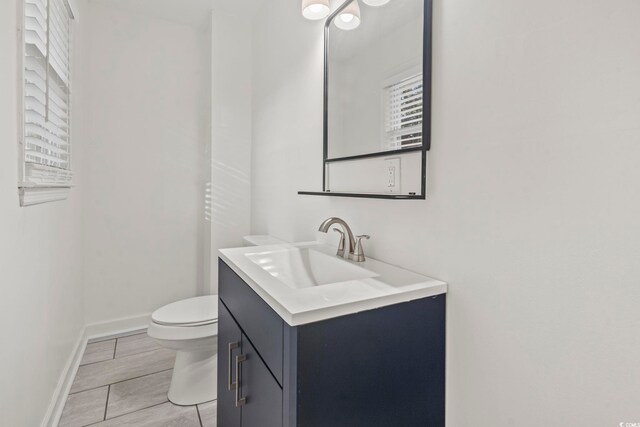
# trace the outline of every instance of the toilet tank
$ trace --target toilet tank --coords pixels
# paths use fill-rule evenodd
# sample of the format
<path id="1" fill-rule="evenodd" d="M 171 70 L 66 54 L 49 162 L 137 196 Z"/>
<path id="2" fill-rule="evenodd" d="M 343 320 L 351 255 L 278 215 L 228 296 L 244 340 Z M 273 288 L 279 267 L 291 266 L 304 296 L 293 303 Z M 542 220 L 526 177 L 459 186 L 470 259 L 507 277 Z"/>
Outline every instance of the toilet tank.
<path id="1" fill-rule="evenodd" d="M 243 237 L 243 246 L 247 247 L 250 246 L 263 246 L 267 245 L 282 244 L 287 242 L 281 240 L 269 235 L 249 235 Z"/>

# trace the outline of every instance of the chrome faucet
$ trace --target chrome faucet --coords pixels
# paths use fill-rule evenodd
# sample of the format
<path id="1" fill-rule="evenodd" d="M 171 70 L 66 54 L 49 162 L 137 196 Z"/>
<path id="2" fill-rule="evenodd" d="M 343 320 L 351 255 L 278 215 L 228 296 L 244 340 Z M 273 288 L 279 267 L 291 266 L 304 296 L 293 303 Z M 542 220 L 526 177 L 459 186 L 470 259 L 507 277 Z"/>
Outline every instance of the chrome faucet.
<path id="1" fill-rule="evenodd" d="M 347 234 L 349 241 L 349 246 L 348 259 L 358 262 L 362 262 L 365 261 L 364 253 L 361 242 L 362 238 L 368 239 L 371 237 L 367 235 L 354 236 L 350 228 L 346 222 L 340 218 L 334 217 L 330 217 L 321 224 L 318 231 L 327 233 L 332 224 L 336 224 L 340 225 L 344 231 L 339 230 L 338 228 L 332 229 L 341 235 L 337 253 L 337 256 L 341 257 L 345 257 L 345 233 Z"/>

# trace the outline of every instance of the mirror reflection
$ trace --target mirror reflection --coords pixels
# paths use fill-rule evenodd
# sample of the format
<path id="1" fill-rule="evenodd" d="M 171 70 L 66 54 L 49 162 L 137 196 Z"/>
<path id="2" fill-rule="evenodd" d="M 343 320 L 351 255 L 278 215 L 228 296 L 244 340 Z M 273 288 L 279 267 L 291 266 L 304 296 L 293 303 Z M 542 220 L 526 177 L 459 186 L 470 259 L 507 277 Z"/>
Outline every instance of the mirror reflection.
<path id="1" fill-rule="evenodd" d="M 396 150 L 418 148 L 422 146 L 423 81 L 422 74 L 423 50 L 423 0 L 393 0 L 377 8 L 362 4 L 355 0 L 329 26 L 326 70 L 327 74 L 327 155 L 329 159 Z"/>

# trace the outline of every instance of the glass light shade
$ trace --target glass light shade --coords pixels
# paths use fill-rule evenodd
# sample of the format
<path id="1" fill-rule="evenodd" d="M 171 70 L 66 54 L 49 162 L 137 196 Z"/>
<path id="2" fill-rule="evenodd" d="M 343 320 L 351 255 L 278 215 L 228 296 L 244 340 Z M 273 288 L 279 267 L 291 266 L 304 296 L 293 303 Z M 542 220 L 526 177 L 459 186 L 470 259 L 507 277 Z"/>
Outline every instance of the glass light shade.
<path id="1" fill-rule="evenodd" d="M 367 5 L 375 7 L 382 6 L 388 3 L 391 0 L 363 0 L 363 2 Z"/>
<path id="2" fill-rule="evenodd" d="M 358 0 L 355 0 L 347 6 L 335 19 L 335 25 L 339 28 L 343 30 L 352 30 L 356 28 L 360 25 L 360 10 Z"/>
<path id="3" fill-rule="evenodd" d="M 322 19 L 326 17 L 330 14 L 330 0 L 302 0 L 302 13 L 305 18 L 311 20 L 317 20 Z"/>

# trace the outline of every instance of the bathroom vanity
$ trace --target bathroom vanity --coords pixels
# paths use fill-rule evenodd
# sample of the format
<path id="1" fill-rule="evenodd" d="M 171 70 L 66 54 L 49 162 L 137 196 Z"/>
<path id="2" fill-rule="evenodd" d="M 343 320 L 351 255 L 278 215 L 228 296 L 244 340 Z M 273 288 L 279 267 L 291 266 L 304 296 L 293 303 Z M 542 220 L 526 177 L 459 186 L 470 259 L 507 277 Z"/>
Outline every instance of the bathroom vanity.
<path id="1" fill-rule="evenodd" d="M 325 427 L 422 426 L 443 427 L 445 418 L 445 283 L 371 259 L 358 263 L 336 258 L 334 248 L 315 243 L 225 249 L 220 251 L 219 268 L 218 389 L 218 426 L 223 427 L 290 427 L 294 426 Z"/>

